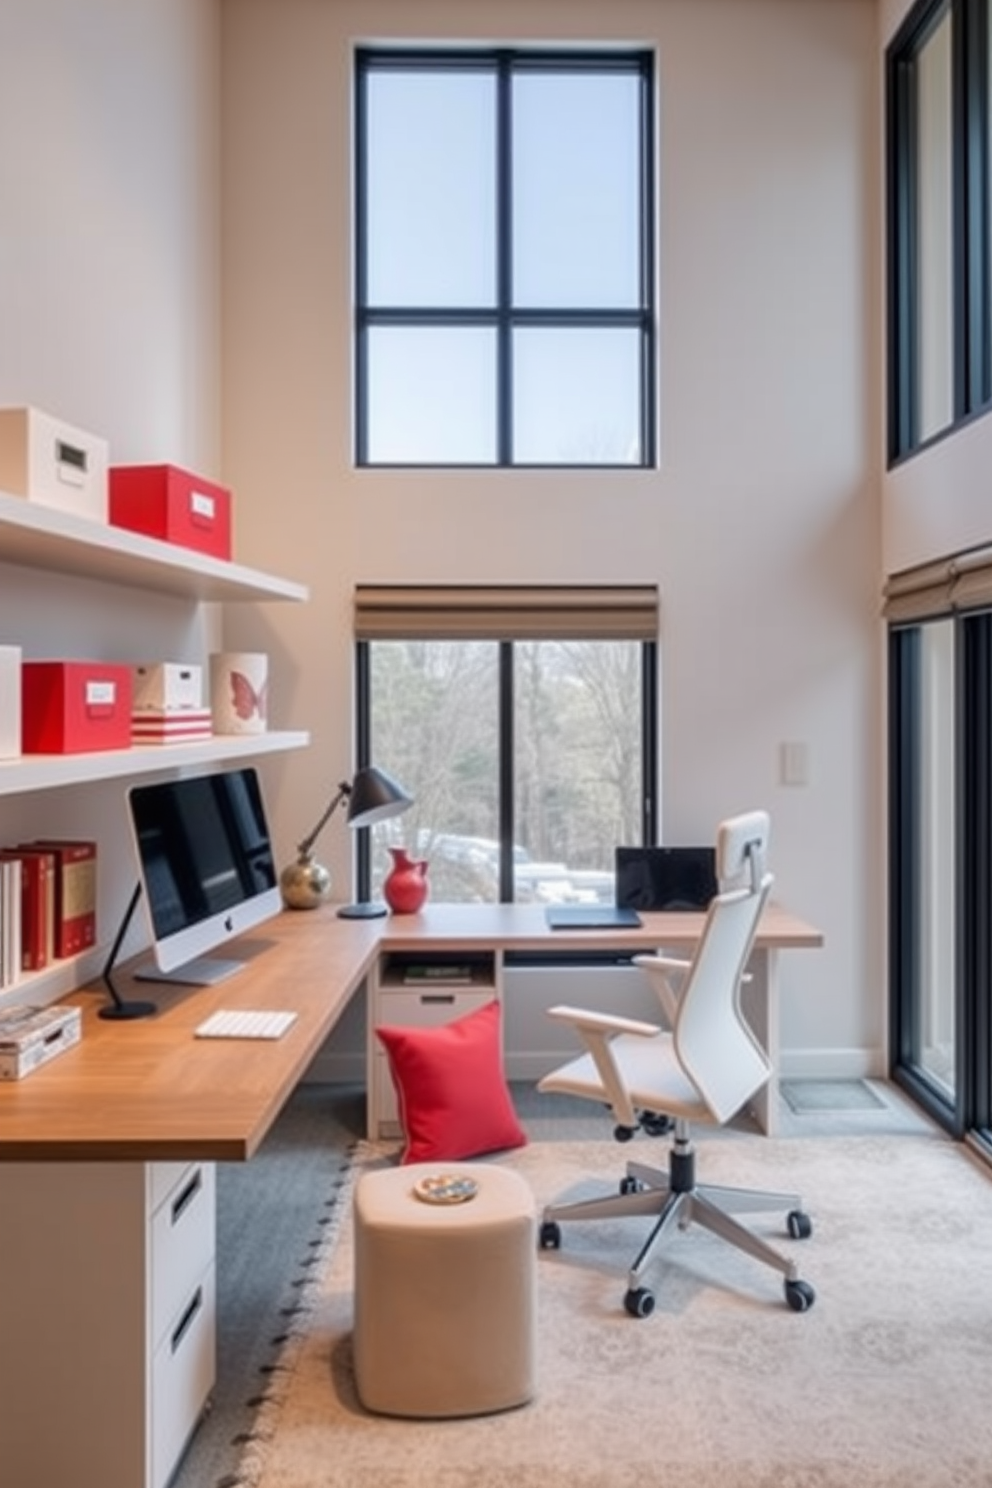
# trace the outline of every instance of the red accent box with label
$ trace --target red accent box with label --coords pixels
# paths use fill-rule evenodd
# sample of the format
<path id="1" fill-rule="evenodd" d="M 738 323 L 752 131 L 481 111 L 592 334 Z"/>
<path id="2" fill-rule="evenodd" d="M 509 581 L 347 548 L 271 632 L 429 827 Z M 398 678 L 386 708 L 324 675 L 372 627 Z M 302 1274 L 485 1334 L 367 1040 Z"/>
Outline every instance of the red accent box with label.
<path id="1" fill-rule="evenodd" d="M 109 519 L 112 524 L 196 550 L 224 560 L 231 559 L 231 492 L 227 489 L 172 465 L 112 466 L 109 472 Z"/>
<path id="2" fill-rule="evenodd" d="M 131 666 L 90 661 L 35 661 L 22 664 L 22 747 L 24 753 L 71 753 L 129 748 L 131 743 L 132 673 Z"/>

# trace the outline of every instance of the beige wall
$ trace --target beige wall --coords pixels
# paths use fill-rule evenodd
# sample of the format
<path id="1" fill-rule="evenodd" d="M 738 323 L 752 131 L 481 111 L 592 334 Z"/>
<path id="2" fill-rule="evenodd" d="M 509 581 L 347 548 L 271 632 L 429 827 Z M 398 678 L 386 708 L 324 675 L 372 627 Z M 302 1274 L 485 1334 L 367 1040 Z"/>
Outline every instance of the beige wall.
<path id="1" fill-rule="evenodd" d="M 350 598 L 356 581 L 657 581 L 662 591 L 663 825 L 669 841 L 707 836 L 724 813 L 760 803 L 774 814 L 774 862 L 782 898 L 826 930 L 826 950 L 783 960 L 785 1067 L 826 1072 L 880 1059 L 884 1041 L 883 807 L 880 769 L 883 689 L 877 611 L 880 546 L 880 118 L 878 16 L 874 0 L 619 0 L 608 6 L 549 0 L 411 5 L 390 0 L 221 0 L 219 37 L 206 0 L 23 0 L 0 14 L 0 398 L 35 402 L 109 435 L 117 459 L 169 458 L 218 473 L 235 488 L 237 557 L 312 585 L 312 604 L 229 613 L 226 638 L 272 651 L 274 722 L 313 730 L 313 749 L 264 767 L 275 832 L 284 857 L 352 762 Z M 350 456 L 350 56 L 356 40 L 409 38 L 415 16 L 418 37 L 613 40 L 658 46 L 660 88 L 661 466 L 657 472 L 395 474 L 354 471 Z M 782 786 L 778 750 L 784 740 L 809 744 L 810 785 Z M 347 894 L 348 835 L 337 821 L 327 831 L 325 854 Z M 70 176 L 75 211 L 57 215 L 48 201 Z"/>

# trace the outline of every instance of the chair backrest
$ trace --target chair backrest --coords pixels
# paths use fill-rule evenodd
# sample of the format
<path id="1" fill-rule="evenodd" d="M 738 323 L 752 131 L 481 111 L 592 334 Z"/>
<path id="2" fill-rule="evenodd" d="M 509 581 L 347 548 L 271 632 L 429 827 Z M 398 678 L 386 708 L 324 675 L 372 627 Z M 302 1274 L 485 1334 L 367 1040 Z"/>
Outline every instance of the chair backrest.
<path id="1" fill-rule="evenodd" d="M 675 1051 L 684 1070 L 704 1100 L 715 1123 L 723 1125 L 766 1083 L 772 1072 L 769 1058 L 746 1022 L 741 1005 L 741 984 L 773 878 L 766 870 L 770 822 L 767 812 L 755 811 L 724 820 L 717 829 L 716 861 L 721 890 L 708 907 L 704 928 L 682 989 L 673 1031 Z"/>
<path id="2" fill-rule="evenodd" d="M 756 888 L 733 889 L 715 897 L 708 907 L 704 929 L 682 988 L 673 1032 L 675 1052 L 685 1072 L 705 1102 L 715 1123 L 723 1125 L 766 1083 L 772 1072 L 770 1061 L 745 1020 L 740 999 L 741 981 L 774 877 L 767 873 Z"/>

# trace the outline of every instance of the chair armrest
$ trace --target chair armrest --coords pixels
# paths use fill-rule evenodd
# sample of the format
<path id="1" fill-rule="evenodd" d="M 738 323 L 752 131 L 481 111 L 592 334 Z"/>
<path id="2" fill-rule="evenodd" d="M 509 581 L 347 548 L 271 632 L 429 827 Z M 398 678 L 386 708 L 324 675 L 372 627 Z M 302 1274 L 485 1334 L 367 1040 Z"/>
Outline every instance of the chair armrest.
<path id="1" fill-rule="evenodd" d="M 652 953 L 635 955 L 632 959 L 634 965 L 644 968 L 655 968 L 659 970 L 684 973 L 688 971 L 692 964 L 691 960 Z"/>
<path id="2" fill-rule="evenodd" d="M 562 1021 L 570 1023 L 578 1029 L 586 1029 L 592 1032 L 603 1034 L 629 1034 L 646 1037 L 653 1037 L 663 1031 L 659 1026 L 646 1022 L 589 1010 L 568 1005 L 558 1005 L 547 1009 L 547 1015 Z"/>

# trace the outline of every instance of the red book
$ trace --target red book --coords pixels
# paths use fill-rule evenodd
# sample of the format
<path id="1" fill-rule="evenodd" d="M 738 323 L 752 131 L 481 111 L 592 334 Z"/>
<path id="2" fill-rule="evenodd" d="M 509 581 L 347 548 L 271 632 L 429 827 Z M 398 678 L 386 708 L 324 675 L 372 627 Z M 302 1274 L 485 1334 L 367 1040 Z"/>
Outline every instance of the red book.
<path id="1" fill-rule="evenodd" d="M 22 970 L 26 972 L 40 970 L 49 965 L 54 956 L 54 904 L 55 856 L 51 852 L 29 848 L 0 849 L 0 859 L 19 859 L 21 866 L 21 953 Z"/>
<path id="2" fill-rule="evenodd" d="M 54 951 L 57 958 L 72 956 L 93 946 L 96 941 L 96 871 L 97 845 L 93 840 L 37 840 L 28 846 L 52 852 L 55 860 L 54 926 Z"/>

